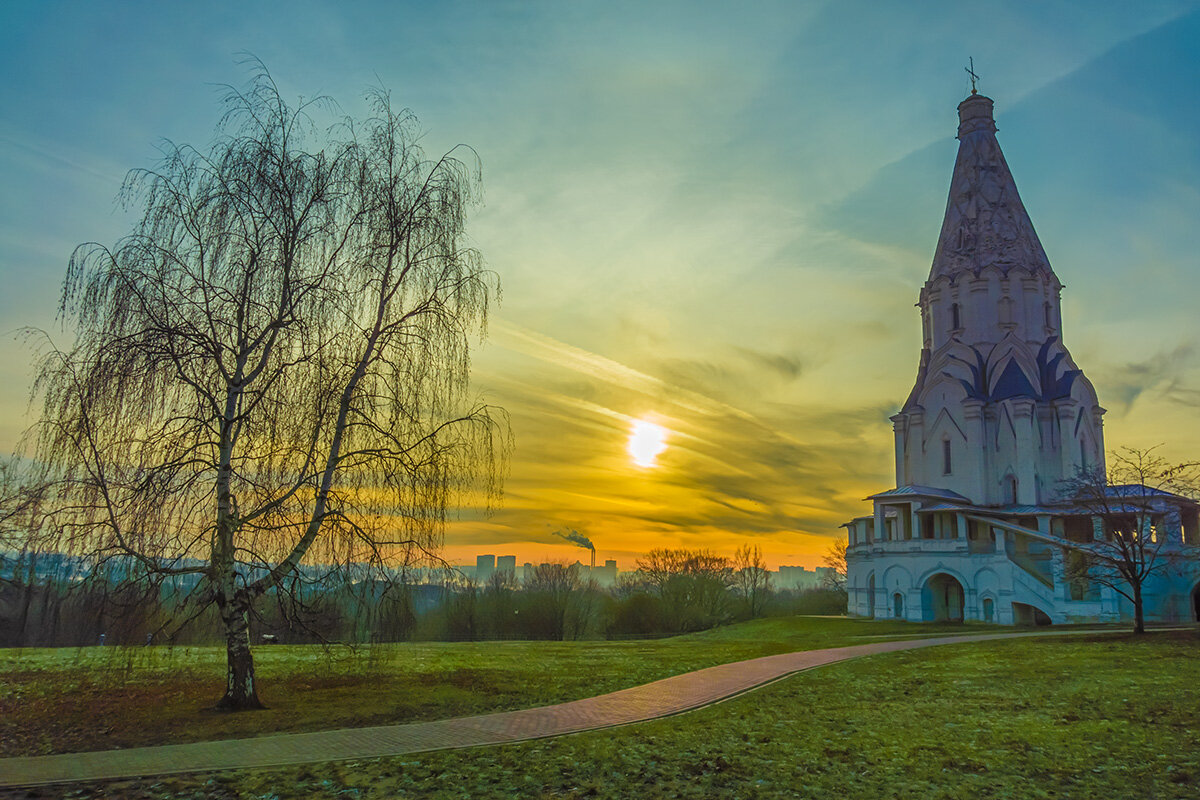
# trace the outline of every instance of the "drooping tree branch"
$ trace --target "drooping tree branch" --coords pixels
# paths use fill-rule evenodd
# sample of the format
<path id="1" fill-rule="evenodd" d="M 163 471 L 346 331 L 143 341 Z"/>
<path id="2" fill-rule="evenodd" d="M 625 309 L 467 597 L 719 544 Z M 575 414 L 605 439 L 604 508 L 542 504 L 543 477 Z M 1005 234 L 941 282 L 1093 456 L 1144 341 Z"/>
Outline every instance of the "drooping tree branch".
<path id="1" fill-rule="evenodd" d="M 115 246 L 81 245 L 70 259 L 59 312 L 75 334 L 73 346 L 43 358 L 35 389 L 43 407 L 36 448 L 54 490 L 58 550 L 129 559 L 143 576 L 202 572 L 207 586 L 196 602 L 218 605 L 229 636 L 231 675 L 248 684 L 229 691 L 253 695 L 246 622 L 256 599 L 267 592 L 302 591 L 306 582 L 357 579 L 367 567 L 384 576 L 438 560 L 443 527 L 456 506 L 497 496 L 508 440 L 504 414 L 469 397 L 470 344 L 482 332 L 499 283 L 465 241 L 467 210 L 478 198 L 479 167 L 472 150 L 460 148 L 431 161 L 420 151 L 416 121 L 379 89 L 368 94 L 373 114 L 319 131 L 312 117 L 331 105 L 322 97 L 289 107 L 263 66 L 254 61 L 255 76 L 247 90 L 227 89 L 220 136 L 206 152 L 166 142 L 157 167 L 129 173 L 121 198 L 144 211 L 134 230 Z"/>

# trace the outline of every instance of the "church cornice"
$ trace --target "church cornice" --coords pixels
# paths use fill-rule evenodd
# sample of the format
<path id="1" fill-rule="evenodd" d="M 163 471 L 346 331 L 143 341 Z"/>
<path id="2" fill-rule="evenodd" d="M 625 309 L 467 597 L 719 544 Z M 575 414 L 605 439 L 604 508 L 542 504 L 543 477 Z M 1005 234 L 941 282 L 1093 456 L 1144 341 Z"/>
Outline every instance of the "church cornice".
<path id="1" fill-rule="evenodd" d="M 926 293 L 986 284 L 992 280 L 1011 283 L 1018 280 L 1035 280 L 1038 286 L 1058 293 L 1065 287 L 1054 273 L 1038 268 L 1030 268 L 1024 265 L 1015 265 L 1007 270 L 994 264 L 977 270 L 931 273 L 921 290 Z"/>

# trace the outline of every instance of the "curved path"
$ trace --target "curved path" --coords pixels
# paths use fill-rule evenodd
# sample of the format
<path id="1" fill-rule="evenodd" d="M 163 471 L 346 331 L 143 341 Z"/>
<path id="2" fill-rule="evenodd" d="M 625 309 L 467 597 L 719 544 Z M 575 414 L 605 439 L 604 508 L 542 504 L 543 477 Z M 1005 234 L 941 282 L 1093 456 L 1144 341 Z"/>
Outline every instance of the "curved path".
<path id="1" fill-rule="evenodd" d="M 175 745 L 0 759 L 0 788 L 218 770 L 272 767 L 315 762 L 385 757 L 427 751 L 516 742 L 628 724 L 678 714 L 722 701 L 806 669 L 868 655 L 947 644 L 1040 635 L 1063 635 L 1059 632 L 963 635 L 884 642 L 781 654 L 716 666 L 595 697 L 550 706 L 439 721 L 266 736 Z"/>

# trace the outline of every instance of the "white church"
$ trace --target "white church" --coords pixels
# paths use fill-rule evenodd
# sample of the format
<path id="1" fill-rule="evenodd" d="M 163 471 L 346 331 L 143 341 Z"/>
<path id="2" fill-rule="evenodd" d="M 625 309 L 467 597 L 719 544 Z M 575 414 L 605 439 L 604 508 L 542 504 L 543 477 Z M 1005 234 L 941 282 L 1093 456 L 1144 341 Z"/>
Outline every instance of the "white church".
<path id="1" fill-rule="evenodd" d="M 1121 620 L 1132 615 L 1131 604 L 1112 588 L 1068 572 L 1066 565 L 1077 545 L 1105 536 L 1102 521 L 1060 496 L 1060 481 L 1104 465 L 1103 414 L 1095 389 L 1073 361 L 1063 342 L 1059 282 L 1039 241 L 996 138 L 992 100 L 973 91 L 959 106 L 958 149 L 944 219 L 929 277 L 919 294 L 923 342 L 915 385 L 894 422 L 896 487 L 871 495 L 874 515 L 847 522 L 849 613 L 862 617 L 1028 624 Z M 1200 564 L 1194 558 L 1146 583 L 1146 621 L 1189 621 L 1200 616 Z M 1163 553 L 1181 553 L 1200 542 L 1198 504 L 1175 494 L 1153 492 L 1155 536 L 1166 536 Z"/>

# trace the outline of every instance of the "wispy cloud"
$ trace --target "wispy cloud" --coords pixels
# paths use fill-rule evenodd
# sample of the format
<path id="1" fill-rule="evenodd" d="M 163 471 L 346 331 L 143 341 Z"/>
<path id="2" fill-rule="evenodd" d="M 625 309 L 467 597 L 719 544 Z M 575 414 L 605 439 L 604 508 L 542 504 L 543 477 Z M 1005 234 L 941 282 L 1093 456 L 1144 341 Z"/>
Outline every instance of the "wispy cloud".
<path id="1" fill-rule="evenodd" d="M 932 257 L 954 153 L 955 105 L 967 92 L 961 31 L 987 29 L 973 56 L 995 101 L 1003 146 L 1065 291 L 1067 344 L 1111 411 L 1105 433 L 1111 444 L 1165 441 L 1200 449 L 1196 219 L 1200 217 L 1199 106 L 1179 93 L 1200 78 L 1200 11 L 1195 0 L 1148 0 L 1080 12 L 1074 4 L 918 4 L 765 2 L 737 9 L 720 2 L 325 5 L 304 0 L 286 21 L 269 8 L 218 1 L 203 14 L 182 4 L 160 4 L 121 19 L 128 37 L 95 37 L 112 22 L 106 8 L 81 6 L 66 16 L 47 4 L 14 5 L 0 53 L 5 106 L 22 110 L 20 125 L 0 126 L 6 180 L 0 227 L 0 308 L 10 329 L 51 316 L 67 255 L 84 238 L 111 243 L 129 230 L 111 204 L 125 168 L 152 163 L 160 136 L 204 145 L 218 113 L 211 84 L 244 79 L 229 53 L 248 49 L 265 58 L 289 96 L 328 93 L 356 114 L 364 86 L 381 82 L 421 118 L 430 154 L 467 141 L 483 159 L 487 203 L 471 216 L 470 234 L 505 284 L 504 304 L 475 360 L 475 385 L 511 413 L 516 443 L 505 504 L 490 521 L 473 515 L 456 522 L 446 540 L 452 557 L 468 558 L 475 548 L 573 558 L 548 531 L 581 530 L 603 551 L 629 559 L 649 546 L 681 544 L 730 549 L 750 536 L 766 544 L 769 559 L 814 564 L 840 522 L 867 509 L 861 498 L 892 483 L 890 415 L 912 385 L 921 340 L 914 303 Z M 16 420 L 27 401 L 28 352 L 0 341 L 0 412 Z M 625 450 L 631 424 L 644 416 L 668 429 L 667 449 L 651 469 L 636 467 Z"/>

